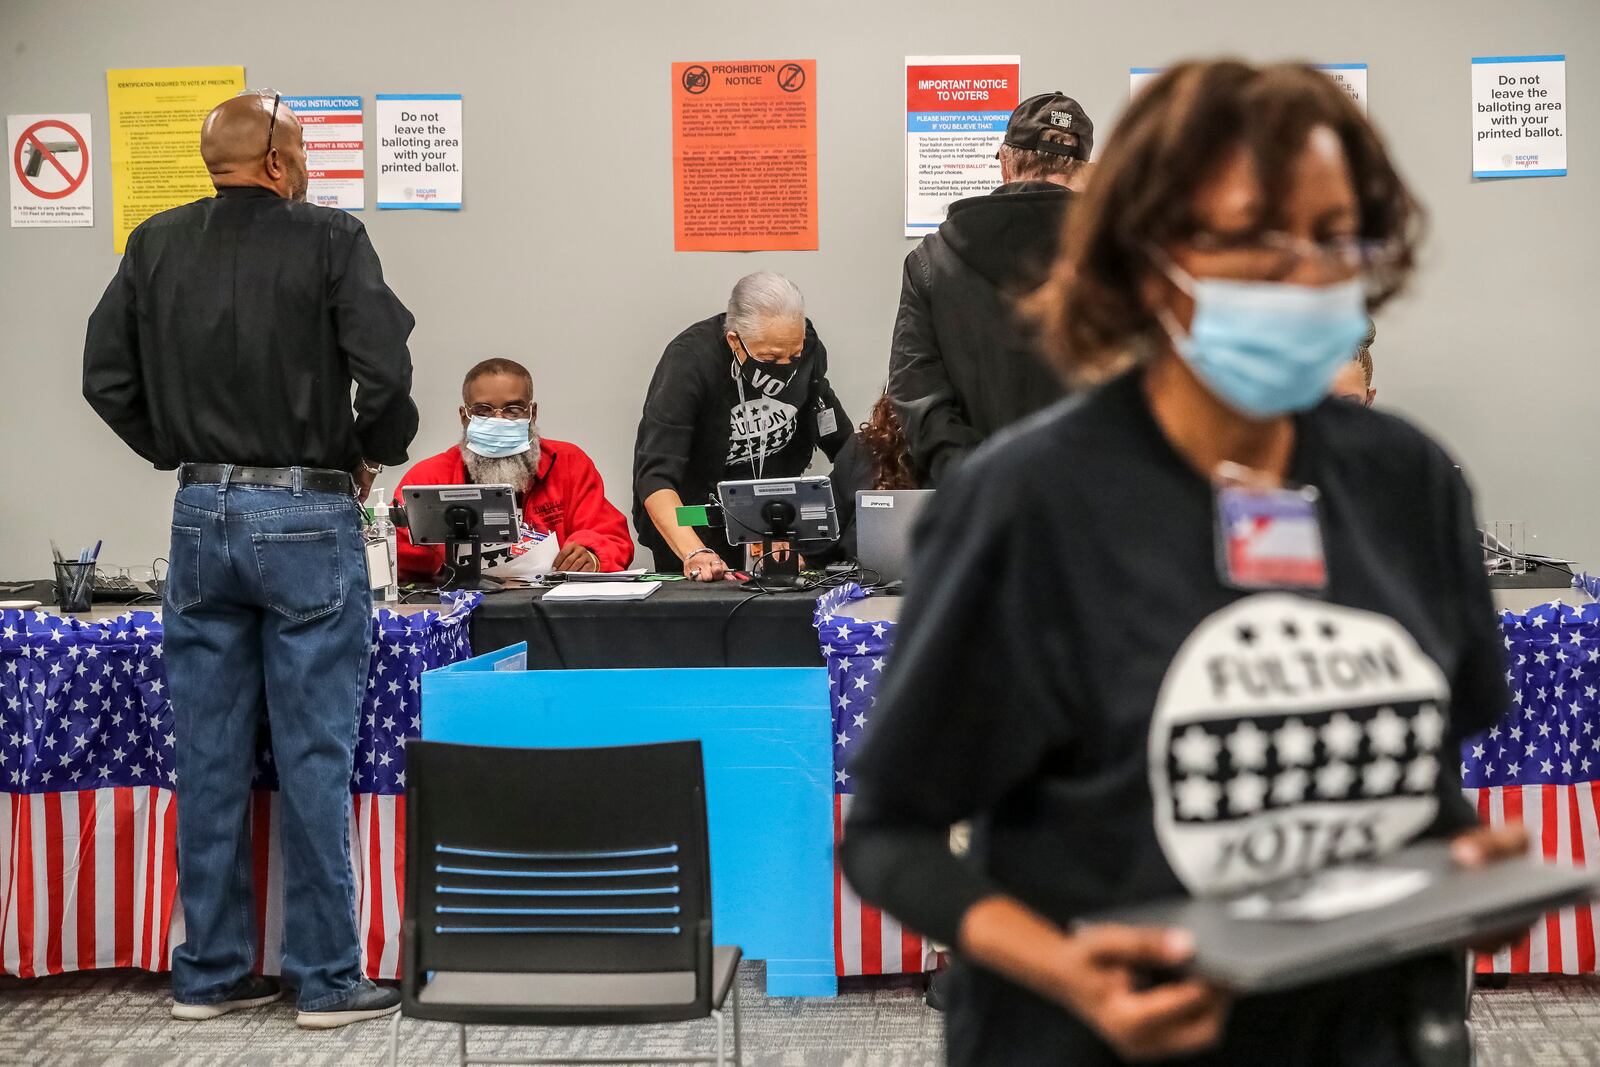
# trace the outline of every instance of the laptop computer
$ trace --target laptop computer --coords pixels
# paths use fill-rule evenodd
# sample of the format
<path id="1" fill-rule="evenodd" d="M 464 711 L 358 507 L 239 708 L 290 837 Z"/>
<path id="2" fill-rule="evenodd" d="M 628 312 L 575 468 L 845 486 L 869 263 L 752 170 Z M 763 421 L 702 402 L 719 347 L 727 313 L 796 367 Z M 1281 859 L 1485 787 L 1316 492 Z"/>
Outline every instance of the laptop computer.
<path id="1" fill-rule="evenodd" d="M 857 491 L 856 499 L 857 556 L 862 568 L 876 573 L 884 584 L 904 579 L 909 568 L 911 531 L 919 514 L 935 494 L 935 490 L 884 490 L 880 491 Z"/>
<path id="2" fill-rule="evenodd" d="M 1245 993 L 1271 992 L 1351 974 L 1444 948 L 1462 946 L 1489 934 L 1529 926 L 1548 910 L 1570 905 L 1585 906 L 1600 893 L 1600 871 L 1548 863 L 1529 855 L 1471 870 L 1456 864 L 1445 841 L 1417 843 L 1378 860 L 1344 865 L 1233 897 L 1171 900 L 1116 909 L 1084 918 L 1083 925 L 1101 922 L 1180 927 L 1194 935 L 1195 956 L 1185 970 Z"/>

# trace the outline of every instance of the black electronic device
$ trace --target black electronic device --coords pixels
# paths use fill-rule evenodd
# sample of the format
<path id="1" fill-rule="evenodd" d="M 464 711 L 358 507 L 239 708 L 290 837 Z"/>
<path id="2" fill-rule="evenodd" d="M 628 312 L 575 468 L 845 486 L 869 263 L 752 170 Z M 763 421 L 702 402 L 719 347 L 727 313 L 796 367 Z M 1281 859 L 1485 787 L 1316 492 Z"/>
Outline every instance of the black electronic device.
<path id="1" fill-rule="evenodd" d="M 717 494 L 722 507 L 729 545 L 762 544 L 762 559 L 758 565 L 763 586 L 795 588 L 803 584 L 799 575 L 798 541 L 834 541 L 840 532 L 830 479 L 824 475 L 798 478 L 725 481 L 718 484 Z M 774 553 L 773 545 L 784 541 L 790 545 L 788 552 Z"/>
<path id="2" fill-rule="evenodd" d="M 405 486 L 401 491 L 403 512 L 395 517 L 396 525 L 408 528 L 412 543 L 419 545 L 445 545 L 449 577 L 443 588 L 451 590 L 498 588 L 498 583 L 487 584 L 482 575 L 482 551 L 484 544 L 516 543 L 519 537 L 515 488 L 509 485 Z"/>

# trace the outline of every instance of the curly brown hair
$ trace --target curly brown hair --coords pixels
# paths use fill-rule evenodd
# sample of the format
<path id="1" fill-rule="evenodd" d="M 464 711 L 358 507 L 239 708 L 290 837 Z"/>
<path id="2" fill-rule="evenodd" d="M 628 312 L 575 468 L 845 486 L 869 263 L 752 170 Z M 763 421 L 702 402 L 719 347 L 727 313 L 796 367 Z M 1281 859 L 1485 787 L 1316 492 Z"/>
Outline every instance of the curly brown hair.
<path id="1" fill-rule="evenodd" d="M 1132 101 L 1099 159 L 1086 192 L 1067 214 L 1062 247 L 1049 278 L 1027 302 L 1047 352 L 1068 381 L 1095 380 L 1126 365 L 1159 326 L 1141 297 L 1140 282 L 1151 268 L 1149 249 L 1185 240 L 1199 228 L 1191 209 L 1197 191 L 1241 147 L 1251 155 L 1262 190 L 1263 228 L 1280 224 L 1274 213 L 1287 195 L 1294 165 L 1312 129 L 1325 125 L 1337 135 L 1347 158 L 1360 211 L 1360 237 L 1393 244 L 1382 276 L 1374 279 L 1368 306 L 1374 309 L 1400 290 L 1413 264 L 1423 214 L 1389 160 L 1380 138 L 1347 94 L 1325 74 L 1301 63 L 1257 67 L 1237 60 L 1183 63 L 1167 71 Z"/>
<path id="2" fill-rule="evenodd" d="M 887 395 L 881 395 L 870 411 L 868 420 L 859 426 L 859 435 L 873 466 L 874 476 L 872 489 L 882 491 L 920 488 L 912 466 L 908 444 L 902 427 Z"/>

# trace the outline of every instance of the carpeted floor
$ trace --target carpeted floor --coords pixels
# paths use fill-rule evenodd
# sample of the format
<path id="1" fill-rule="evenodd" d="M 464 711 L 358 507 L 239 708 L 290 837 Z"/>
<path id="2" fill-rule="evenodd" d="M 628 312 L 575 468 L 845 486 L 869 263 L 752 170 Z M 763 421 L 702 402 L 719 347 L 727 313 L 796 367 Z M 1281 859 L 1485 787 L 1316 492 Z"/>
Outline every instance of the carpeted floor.
<path id="1" fill-rule="evenodd" d="M 288 1004 L 196 1024 L 171 1021 L 165 977 L 136 972 L 101 972 L 30 981 L 0 979 L 0 1066 L 60 1067 L 233 1064 L 284 1067 L 327 1067 L 385 1062 L 388 1031 L 386 1020 L 319 1034 L 296 1030 Z M 851 985 L 835 1000 L 768 999 L 761 995 L 761 965 L 747 964 L 742 975 L 745 1062 L 756 1067 L 917 1067 L 942 1063 L 940 1017 L 923 1006 L 920 985 Z M 1600 1063 L 1600 978 L 1532 978 L 1515 980 L 1509 989 L 1479 993 L 1474 1008 L 1480 1067 L 1589 1067 Z M 710 1024 L 662 1028 L 543 1030 L 474 1028 L 471 1039 L 474 1056 L 679 1055 L 710 1049 Z M 408 1021 L 402 1026 L 402 1064 L 453 1064 L 457 1031 L 452 1026 Z"/>

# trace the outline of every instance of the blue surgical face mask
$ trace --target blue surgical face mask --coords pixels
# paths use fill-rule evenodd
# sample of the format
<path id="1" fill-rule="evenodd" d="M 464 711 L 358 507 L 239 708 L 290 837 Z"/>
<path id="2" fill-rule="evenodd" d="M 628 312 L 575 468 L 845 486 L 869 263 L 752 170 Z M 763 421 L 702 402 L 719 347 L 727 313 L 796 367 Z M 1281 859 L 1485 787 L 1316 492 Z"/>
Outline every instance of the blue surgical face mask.
<path id="1" fill-rule="evenodd" d="M 531 448 L 530 421 L 525 419 L 510 419 L 472 415 L 466 427 L 466 444 L 471 451 L 478 455 L 490 458 L 502 458 L 526 452 Z"/>
<path id="2" fill-rule="evenodd" d="M 1312 408 L 1326 395 L 1339 368 L 1352 358 L 1369 325 L 1361 279 L 1317 287 L 1278 282 L 1196 279 L 1169 261 L 1163 266 L 1173 282 L 1194 298 L 1194 312 L 1187 336 L 1165 308 L 1157 315 L 1179 353 L 1214 394 L 1240 413 L 1260 419 Z"/>

